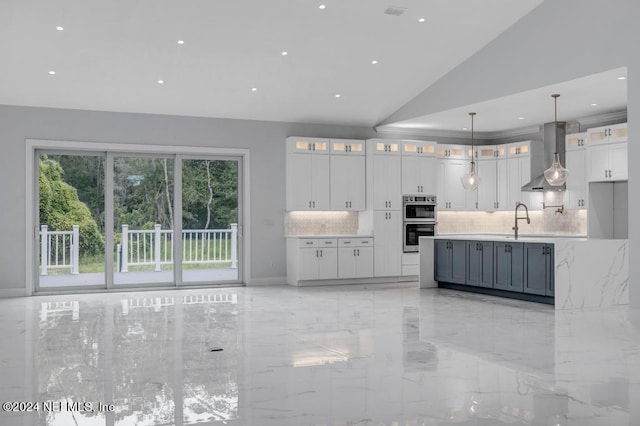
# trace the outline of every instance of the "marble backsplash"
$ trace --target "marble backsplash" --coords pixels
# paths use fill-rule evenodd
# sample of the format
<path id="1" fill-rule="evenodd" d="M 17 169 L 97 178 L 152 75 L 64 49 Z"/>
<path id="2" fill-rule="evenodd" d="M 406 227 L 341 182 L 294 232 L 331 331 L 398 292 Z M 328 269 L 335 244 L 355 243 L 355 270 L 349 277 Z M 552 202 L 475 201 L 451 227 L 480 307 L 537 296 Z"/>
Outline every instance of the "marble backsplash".
<path id="1" fill-rule="evenodd" d="M 438 218 L 438 234 L 446 234 L 450 233 L 457 234 L 481 233 L 486 234 L 513 234 L 514 218 L 514 211 L 482 212 L 445 212 L 439 211 Z M 519 221 L 519 234 L 524 235 L 531 234 L 535 235 L 542 234 L 581 236 L 587 236 L 587 210 L 568 210 L 560 214 L 553 209 L 547 209 L 542 211 L 529 211 L 531 221 L 530 225 L 523 221 Z M 524 216 L 524 211 L 520 210 L 519 215 Z"/>
<path id="2" fill-rule="evenodd" d="M 359 219 L 358 212 L 334 211 L 321 211 L 317 212 L 309 211 L 295 211 L 293 212 L 286 212 L 284 222 L 285 236 L 314 235 L 355 235 L 358 233 Z"/>

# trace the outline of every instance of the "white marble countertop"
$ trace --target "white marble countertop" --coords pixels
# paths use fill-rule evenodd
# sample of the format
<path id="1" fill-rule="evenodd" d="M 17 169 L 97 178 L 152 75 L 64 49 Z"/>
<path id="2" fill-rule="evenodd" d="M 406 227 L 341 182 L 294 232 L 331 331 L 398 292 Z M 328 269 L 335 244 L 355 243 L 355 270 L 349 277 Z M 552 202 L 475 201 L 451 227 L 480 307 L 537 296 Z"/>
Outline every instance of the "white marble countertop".
<path id="1" fill-rule="evenodd" d="M 502 234 L 441 234 L 434 237 L 420 237 L 423 238 L 467 240 L 479 240 L 502 241 L 507 240 L 516 241 L 513 234 L 508 235 Z M 586 241 L 589 239 L 585 236 L 557 235 L 526 235 L 519 235 L 517 242 L 536 242 L 540 243 L 547 242 L 552 243 L 558 241 L 570 240 L 571 241 Z"/>

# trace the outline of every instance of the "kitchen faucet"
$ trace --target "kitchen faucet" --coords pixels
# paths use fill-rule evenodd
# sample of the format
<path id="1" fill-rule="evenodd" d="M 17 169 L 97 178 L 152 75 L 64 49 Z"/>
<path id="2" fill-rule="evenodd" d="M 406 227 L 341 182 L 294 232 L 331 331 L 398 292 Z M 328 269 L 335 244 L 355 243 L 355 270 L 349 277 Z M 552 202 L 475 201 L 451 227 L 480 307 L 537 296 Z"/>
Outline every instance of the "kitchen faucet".
<path id="1" fill-rule="evenodd" d="M 518 238 L 518 220 L 522 219 L 526 219 L 528 225 L 529 223 L 530 225 L 530 220 L 527 207 L 524 203 L 518 202 L 516 203 L 515 212 L 515 224 L 513 228 L 514 232 L 514 239 L 517 240 Z M 518 211 L 519 207 L 524 207 L 526 215 L 526 217 L 518 217 Z"/>

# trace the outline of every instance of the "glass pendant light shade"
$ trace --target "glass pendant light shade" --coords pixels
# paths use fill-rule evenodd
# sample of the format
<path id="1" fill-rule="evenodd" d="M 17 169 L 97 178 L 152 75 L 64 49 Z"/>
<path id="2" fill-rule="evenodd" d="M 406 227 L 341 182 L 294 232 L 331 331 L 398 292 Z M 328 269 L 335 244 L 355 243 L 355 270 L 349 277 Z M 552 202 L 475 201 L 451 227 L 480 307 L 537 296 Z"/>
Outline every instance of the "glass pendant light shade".
<path id="1" fill-rule="evenodd" d="M 471 161 L 471 167 L 470 171 L 461 178 L 462 184 L 465 189 L 471 191 L 476 190 L 481 182 L 481 177 L 477 173 L 475 167 L 475 162 Z"/>
<path id="2" fill-rule="evenodd" d="M 556 151 L 554 154 L 554 159 L 552 164 L 549 168 L 544 171 L 544 176 L 549 185 L 554 186 L 560 186 L 565 185 L 568 174 L 568 170 L 561 165 L 559 155 Z M 550 95 L 554 98 L 554 123 L 557 123 L 557 98 L 561 95 L 557 94 Z M 557 131 L 553 133 L 557 139 L 557 132 Z M 557 148 L 557 140 L 556 138 L 555 143 Z"/>
<path id="3" fill-rule="evenodd" d="M 554 153 L 554 160 L 552 164 L 548 169 L 544 171 L 544 176 L 548 183 L 552 186 L 561 186 L 565 184 L 568 174 L 568 170 L 561 165 L 558 153 Z"/>
<path id="4" fill-rule="evenodd" d="M 471 167 L 469 172 L 464 175 L 461 179 L 462 184 L 465 190 L 472 191 L 477 189 L 481 181 L 481 179 L 476 170 L 474 158 L 476 154 L 474 147 L 474 116 L 477 114 L 474 112 L 470 112 L 469 114 L 471 117 L 471 147 L 472 145 L 471 154 L 472 155 L 471 162 Z"/>

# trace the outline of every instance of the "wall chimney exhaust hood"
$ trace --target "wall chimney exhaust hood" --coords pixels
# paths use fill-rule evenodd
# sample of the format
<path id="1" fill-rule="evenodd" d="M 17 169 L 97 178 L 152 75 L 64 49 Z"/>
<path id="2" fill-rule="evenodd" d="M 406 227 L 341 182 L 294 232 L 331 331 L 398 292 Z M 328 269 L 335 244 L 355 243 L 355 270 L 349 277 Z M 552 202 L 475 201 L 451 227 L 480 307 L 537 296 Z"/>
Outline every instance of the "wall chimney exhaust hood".
<path id="1" fill-rule="evenodd" d="M 545 123 L 543 127 L 543 133 L 544 155 L 545 162 L 544 169 L 548 168 L 553 163 L 555 151 L 559 156 L 561 164 L 565 164 L 565 146 L 566 126 L 566 122 L 552 122 L 550 123 Z M 559 186 L 553 186 L 549 184 L 545 178 L 543 173 L 533 179 L 521 188 L 523 192 L 566 191 L 566 184 Z"/>

